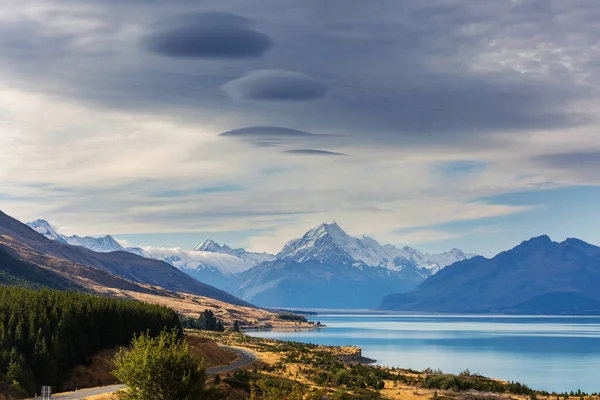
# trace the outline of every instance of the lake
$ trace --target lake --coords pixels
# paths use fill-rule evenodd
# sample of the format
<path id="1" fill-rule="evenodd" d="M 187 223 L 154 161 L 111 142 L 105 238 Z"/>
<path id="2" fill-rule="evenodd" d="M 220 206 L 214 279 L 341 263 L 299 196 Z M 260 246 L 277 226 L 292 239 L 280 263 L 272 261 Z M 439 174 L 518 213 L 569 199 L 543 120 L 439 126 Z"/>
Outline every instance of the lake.
<path id="1" fill-rule="evenodd" d="M 319 330 L 299 331 L 264 331 L 246 332 L 252 336 L 263 337 L 327 345 L 353 345 L 363 348 L 363 356 L 376 359 L 378 364 L 391 367 L 401 367 L 422 370 L 428 367 L 452 373 L 458 373 L 466 369 L 486 376 L 524 383 L 535 389 L 560 392 L 580 389 L 586 392 L 600 392 L 600 317 L 503 316 L 352 314 L 321 314 L 311 318 L 328 326 Z"/>

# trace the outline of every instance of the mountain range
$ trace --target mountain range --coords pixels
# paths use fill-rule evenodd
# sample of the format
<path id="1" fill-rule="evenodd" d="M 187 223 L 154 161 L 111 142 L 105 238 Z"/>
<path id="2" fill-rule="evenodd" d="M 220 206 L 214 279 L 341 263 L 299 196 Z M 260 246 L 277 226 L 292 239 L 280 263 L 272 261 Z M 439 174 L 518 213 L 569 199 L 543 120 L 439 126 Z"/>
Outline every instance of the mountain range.
<path id="1" fill-rule="evenodd" d="M 432 275 L 452 262 L 468 258 L 473 256 L 456 249 L 447 253 L 435 255 L 425 254 L 409 247 L 397 248 L 391 245 L 382 245 L 370 237 L 356 238 L 348 235 L 335 223 L 323 224 L 306 232 L 302 237 L 289 241 L 276 256 L 276 260 L 258 265 L 238 275 L 233 293 L 242 298 L 259 305 L 266 304 L 282 307 L 349 308 L 375 308 L 378 304 L 378 300 L 387 294 L 410 291 Z"/>
<path id="2" fill-rule="evenodd" d="M 409 293 L 394 294 L 384 298 L 380 308 L 388 310 L 460 313 L 559 314 L 600 314 L 600 248 L 577 239 L 568 239 L 562 242 L 554 242 L 547 236 L 539 236 L 526 241 L 512 249 L 501 253 L 490 259 L 479 256 L 453 264 L 428 279 L 415 290 Z"/>
<path id="3" fill-rule="evenodd" d="M 457 249 L 441 254 L 425 254 L 409 247 L 398 248 L 391 245 L 382 245 L 373 239 L 365 236 L 358 238 L 347 235 L 337 223 L 323 224 L 306 232 L 302 237 L 289 241 L 277 255 L 249 252 L 241 248 L 234 249 L 226 245 L 221 245 L 211 240 L 204 240 L 188 251 L 177 248 L 162 248 L 152 247 L 132 248 L 114 247 L 116 241 L 110 236 L 96 238 L 60 235 L 47 221 L 37 220 L 28 225 L 50 239 L 105 251 L 124 250 L 144 257 L 162 260 L 178 268 L 193 278 L 231 293 L 245 300 L 261 306 L 289 307 L 366 308 L 376 307 L 384 295 L 412 290 L 427 278 L 453 262 L 473 257 Z"/>
<path id="4" fill-rule="evenodd" d="M 240 305 L 249 305 L 246 302 L 214 287 L 190 278 L 179 270 L 162 261 L 144 258 L 126 251 L 99 252 L 66 243 L 63 238 L 57 237 L 50 239 L 24 224 L 0 211 L 0 248 L 13 258 L 24 262 L 28 265 L 38 266 L 50 271 L 54 274 L 58 273 L 69 281 L 79 280 L 79 285 L 88 288 L 94 285 L 129 289 L 136 291 L 151 291 L 153 286 L 180 292 L 200 295 Z"/>
<path id="5" fill-rule="evenodd" d="M 125 248 L 109 235 L 99 238 L 60 235 L 50 224 L 42 220 L 34 221 L 29 227 L 0 212 L 0 283 L 38 285 L 65 289 L 92 290 L 97 286 L 152 293 L 159 286 L 173 290 L 203 295 L 232 303 L 291 308 L 379 308 L 385 310 L 419 312 L 532 314 L 600 314 L 600 248 L 575 238 L 556 243 L 547 236 L 535 237 L 491 258 L 466 254 L 457 248 L 442 254 L 425 254 L 411 248 L 382 245 L 370 237 L 353 237 L 345 233 L 336 223 L 322 224 L 306 232 L 302 237 L 289 241 L 278 254 L 254 253 L 205 240 L 189 250 L 147 247 L 139 248 Z M 201 282 L 215 280 L 221 290 Z"/>

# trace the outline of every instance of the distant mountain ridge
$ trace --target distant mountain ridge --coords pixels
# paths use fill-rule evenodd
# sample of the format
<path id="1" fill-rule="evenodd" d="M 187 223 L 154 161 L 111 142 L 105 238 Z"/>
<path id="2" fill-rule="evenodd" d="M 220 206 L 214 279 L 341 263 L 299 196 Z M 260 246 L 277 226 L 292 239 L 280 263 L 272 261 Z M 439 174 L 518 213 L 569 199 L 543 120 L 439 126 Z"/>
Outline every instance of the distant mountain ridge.
<path id="1" fill-rule="evenodd" d="M 81 246 L 93 251 L 100 252 L 127 251 L 112 236 L 108 235 L 99 238 L 87 236 L 85 237 L 81 237 L 77 235 L 67 236 L 60 234 L 45 220 L 38 219 L 38 220 L 26 224 L 37 232 L 45 236 L 50 239 L 76 246 Z"/>
<path id="2" fill-rule="evenodd" d="M 276 256 L 277 260 L 263 263 L 238 275 L 232 293 L 258 305 L 278 307 L 364 308 L 375 308 L 383 296 L 396 292 L 412 290 L 427 278 L 446 266 L 445 261 L 449 263 L 468 258 L 472 256 L 457 250 L 441 255 L 432 256 L 407 247 L 400 249 L 390 245 L 383 246 L 373 239 L 367 237 L 357 238 L 349 236 L 335 223 L 323 224 L 308 231 L 300 238 L 289 241 Z M 438 257 L 438 261 L 433 261 L 433 257 Z"/>
<path id="3" fill-rule="evenodd" d="M 463 313 L 568 314 L 600 314 L 600 248 L 578 239 L 568 239 L 560 243 L 552 241 L 548 236 L 544 235 L 523 242 L 512 249 L 501 253 L 490 259 L 479 256 L 453 264 L 430 278 L 410 293 L 393 294 L 384 298 L 381 305 L 381 309 L 408 311 Z"/>
<path id="4" fill-rule="evenodd" d="M 409 247 L 398 248 L 391 245 L 381 245 L 376 240 L 364 236 L 357 238 L 349 236 L 335 222 L 320 225 L 306 232 L 302 237 L 289 241 L 278 254 L 256 253 L 240 248 L 235 249 L 208 239 L 197 244 L 189 251 L 177 248 L 144 247 L 140 248 L 125 248 L 124 250 L 145 257 L 164 261 L 176 267 L 193 278 L 234 294 L 248 301 L 255 301 L 264 306 L 295 307 L 305 294 L 311 294 L 310 301 L 313 307 L 360 308 L 376 307 L 383 296 L 392 293 L 411 290 L 425 279 L 451 263 L 474 256 L 456 249 L 440 254 L 425 254 Z M 36 221 L 39 229 L 53 240 L 74 240 L 55 232 L 47 222 L 41 224 Z M 320 289 L 321 294 L 314 295 L 317 287 L 329 285 Z M 93 242 L 78 241 L 84 247 Z M 337 286 L 339 294 L 332 296 Z M 309 307 L 306 303 L 300 307 Z"/>
<path id="5" fill-rule="evenodd" d="M 225 244 L 222 246 L 212 240 L 208 239 L 199 243 L 192 248 L 192 251 L 201 252 L 207 252 L 227 254 L 237 257 L 245 261 L 249 266 L 254 266 L 266 261 L 272 261 L 276 259 L 276 256 L 266 253 L 249 252 L 242 248 L 238 248 L 234 249 Z"/>

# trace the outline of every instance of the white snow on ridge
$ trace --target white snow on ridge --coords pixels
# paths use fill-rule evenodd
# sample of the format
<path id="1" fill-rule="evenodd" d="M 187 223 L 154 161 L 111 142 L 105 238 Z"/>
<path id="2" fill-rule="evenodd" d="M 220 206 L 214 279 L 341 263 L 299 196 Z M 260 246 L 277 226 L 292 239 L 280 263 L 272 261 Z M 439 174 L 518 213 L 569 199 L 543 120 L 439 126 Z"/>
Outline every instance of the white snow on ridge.
<path id="1" fill-rule="evenodd" d="M 211 240 L 207 239 L 192 248 L 192 252 L 206 252 L 226 254 L 240 258 L 246 263 L 254 266 L 266 261 L 272 261 L 276 259 L 274 255 L 266 253 L 249 252 L 242 248 L 233 249 L 227 245 L 222 246 Z"/>
<path id="2" fill-rule="evenodd" d="M 254 264 L 248 263 L 242 259 L 233 255 L 223 253 L 219 253 L 204 251 L 187 251 L 179 248 L 142 247 L 142 255 L 149 258 L 160 259 L 180 269 L 201 269 L 209 267 L 215 268 L 226 275 L 233 275 L 244 271 L 254 266 Z"/>
<path id="3" fill-rule="evenodd" d="M 57 233 L 57 232 L 48 222 L 44 220 L 39 219 L 37 220 L 26 224 L 37 232 L 52 240 L 56 240 L 64 243 L 66 242 L 61 235 Z"/>
<path id="4" fill-rule="evenodd" d="M 68 244 L 84 247 L 97 252 L 127 251 L 111 236 L 107 235 L 104 237 L 97 238 L 91 237 L 82 237 L 76 235 L 67 237 L 62 236 Z"/>
<path id="5" fill-rule="evenodd" d="M 76 246 L 84 247 L 97 252 L 102 252 L 125 251 L 125 250 L 112 236 L 108 235 L 97 238 L 88 236 L 82 237 L 76 235 L 70 236 L 63 235 L 59 233 L 45 220 L 38 219 L 38 220 L 28 223 L 27 225 L 36 231 L 49 239 Z"/>

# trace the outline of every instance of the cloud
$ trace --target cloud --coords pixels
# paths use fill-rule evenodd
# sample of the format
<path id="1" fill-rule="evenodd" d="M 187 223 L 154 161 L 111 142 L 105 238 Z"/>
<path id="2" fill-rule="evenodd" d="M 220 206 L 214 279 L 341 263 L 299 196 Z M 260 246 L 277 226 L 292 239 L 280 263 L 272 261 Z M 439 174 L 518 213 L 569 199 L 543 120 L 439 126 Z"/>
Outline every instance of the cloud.
<path id="1" fill-rule="evenodd" d="M 272 45 L 270 38 L 263 33 L 248 28 L 249 20 L 235 15 L 222 13 L 202 13 L 193 15 L 186 15 L 166 20 L 158 23 L 167 26 L 151 32 L 142 38 L 141 44 L 144 49 L 160 55 L 179 58 L 252 58 L 261 57 Z"/>
<path id="2" fill-rule="evenodd" d="M 480 173 L 486 170 L 490 165 L 490 163 L 486 162 L 470 160 L 455 160 L 453 161 L 443 162 L 438 164 L 434 166 L 434 171 L 439 171 L 443 174 L 452 176 L 461 175 L 463 176 L 473 174 Z"/>
<path id="3" fill-rule="evenodd" d="M 334 135 L 328 135 L 316 134 L 304 131 L 289 128 L 273 126 L 252 126 L 223 132 L 218 136 L 240 140 L 259 148 L 278 147 L 288 144 L 308 144 L 329 141 L 333 139 L 338 140 L 339 138 Z"/>
<path id="4" fill-rule="evenodd" d="M 327 156 L 346 156 L 347 154 L 336 152 L 322 150 L 312 149 L 293 149 L 289 150 L 286 150 L 285 153 L 304 155 Z"/>
<path id="5" fill-rule="evenodd" d="M 257 138 L 278 138 L 301 137 L 315 137 L 320 136 L 316 134 L 298 130 L 283 127 L 271 126 L 253 126 L 251 127 L 240 128 L 221 133 L 219 136 L 244 138 L 248 137 Z"/>
<path id="6" fill-rule="evenodd" d="M 276 101 L 310 101 L 323 98 L 327 92 L 327 88 L 325 84 L 305 74 L 298 72 L 282 70 L 258 70 L 252 72 L 245 76 L 228 82 L 221 87 L 224 92 L 234 99 L 239 100 Z"/>
<path id="7" fill-rule="evenodd" d="M 532 157 L 533 161 L 548 167 L 562 169 L 593 169 L 595 173 L 600 167 L 600 150 L 595 151 L 584 151 L 560 153 L 539 155 Z"/>

